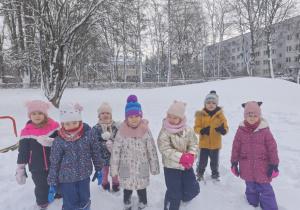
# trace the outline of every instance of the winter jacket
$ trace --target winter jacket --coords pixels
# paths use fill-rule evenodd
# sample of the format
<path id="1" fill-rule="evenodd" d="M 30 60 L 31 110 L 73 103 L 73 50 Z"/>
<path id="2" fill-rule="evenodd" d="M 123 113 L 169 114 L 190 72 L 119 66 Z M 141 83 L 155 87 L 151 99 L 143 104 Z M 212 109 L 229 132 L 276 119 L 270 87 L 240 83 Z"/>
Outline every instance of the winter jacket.
<path id="1" fill-rule="evenodd" d="M 270 131 L 268 123 L 266 120 L 262 119 L 262 120 L 258 127 L 252 133 L 245 127 L 244 122 L 241 122 L 236 134 L 233 142 L 232 149 L 231 162 L 239 162 L 240 177 L 246 181 L 249 181 L 261 183 L 268 183 L 272 180 L 267 176 L 269 168 L 269 164 L 279 165 L 279 161 L 276 141 Z"/>
<path id="2" fill-rule="evenodd" d="M 41 145 L 41 144 L 37 142 L 37 137 L 41 135 L 45 135 L 49 137 L 54 138 L 58 135 L 59 125 L 58 123 L 49 118 L 49 124 L 46 128 L 42 127 L 40 128 L 32 124 L 31 121 L 28 121 L 25 127 L 21 132 L 19 143 L 19 152 L 17 162 L 19 164 L 28 164 L 29 168 L 31 172 L 38 170 L 49 170 L 50 166 L 50 161 L 49 159 L 50 155 L 51 147 L 45 147 Z"/>
<path id="3" fill-rule="evenodd" d="M 195 159 L 197 159 L 198 149 L 198 141 L 196 136 L 193 130 L 188 126 L 181 132 L 172 134 L 165 130 L 164 125 L 163 125 L 157 140 L 158 148 L 162 155 L 162 160 L 164 167 L 169 168 L 177 169 L 181 170 L 185 170 L 185 168 L 180 164 L 179 164 L 181 157 L 183 153 L 190 153 L 194 155 Z"/>
<path id="4" fill-rule="evenodd" d="M 107 140 L 105 140 L 100 136 L 104 133 L 103 132 L 101 127 L 98 122 L 92 129 L 92 130 L 94 133 L 97 141 L 98 141 L 100 149 L 101 156 L 104 162 L 104 166 L 109 166 L 110 164 L 110 157 L 111 155 L 106 146 L 106 144 Z M 112 132 L 114 137 L 115 137 L 118 130 L 116 122 L 113 122 L 111 126 Z"/>
<path id="5" fill-rule="evenodd" d="M 80 138 L 74 141 L 68 141 L 64 140 L 61 136 L 58 136 L 53 142 L 50 159 L 51 165 L 49 174 L 48 179 L 48 183 L 52 186 L 58 183 L 70 183 L 83 180 L 89 177 L 92 173 L 94 163 L 95 171 L 100 171 L 103 166 L 103 161 L 101 160 L 100 151 L 99 145 L 94 134 L 91 130 L 90 126 L 84 123 L 83 125 L 84 129 L 83 134 Z"/>
<path id="6" fill-rule="evenodd" d="M 200 135 L 199 140 L 199 148 L 204 148 L 213 150 L 214 149 L 221 149 L 222 147 L 221 134 L 215 130 L 216 127 L 220 127 L 224 122 L 224 128 L 226 132 L 225 136 L 228 132 L 228 128 L 227 121 L 222 111 L 222 109 L 218 110 L 212 117 L 206 112 L 204 108 L 200 111 L 195 112 L 195 123 L 194 130 L 196 134 Z M 209 125 L 210 127 L 210 132 L 209 136 L 200 134 L 201 129 L 208 127 Z"/>
<path id="7" fill-rule="evenodd" d="M 125 137 L 120 134 L 120 130 L 116 135 L 112 151 L 111 158 L 111 173 L 112 177 L 119 175 L 120 186 L 124 189 L 130 190 L 134 190 L 145 189 L 149 184 L 149 175 L 150 177 L 149 168 L 152 175 L 160 174 L 160 170 L 159 163 L 155 143 L 150 130 L 148 132 L 142 137 Z"/>

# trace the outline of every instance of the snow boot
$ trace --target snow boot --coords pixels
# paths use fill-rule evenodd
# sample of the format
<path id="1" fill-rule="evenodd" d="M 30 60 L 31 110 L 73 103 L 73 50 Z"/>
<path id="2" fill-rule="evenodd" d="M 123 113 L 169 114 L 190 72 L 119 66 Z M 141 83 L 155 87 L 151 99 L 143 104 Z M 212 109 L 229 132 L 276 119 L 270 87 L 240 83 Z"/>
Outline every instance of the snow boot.
<path id="1" fill-rule="evenodd" d="M 199 182 L 203 180 L 204 180 L 203 174 L 198 173 L 196 176 L 197 177 L 197 181 L 199 181 Z"/>
<path id="2" fill-rule="evenodd" d="M 110 191 L 110 183 L 106 183 L 108 184 L 102 185 L 102 186 L 104 190 L 106 190 Z"/>
<path id="3" fill-rule="evenodd" d="M 212 178 L 214 182 L 219 182 L 220 181 L 219 177 L 221 176 L 218 175 L 211 175 L 211 179 Z"/>
<path id="4" fill-rule="evenodd" d="M 62 195 L 59 193 L 55 193 L 54 198 L 54 199 L 58 199 L 62 198 Z"/>
<path id="5" fill-rule="evenodd" d="M 119 191 L 120 189 L 120 188 L 119 184 L 115 185 L 112 185 L 113 192 L 115 192 L 115 193 Z"/>
<path id="6" fill-rule="evenodd" d="M 40 206 L 40 210 L 46 210 L 48 207 L 48 205 L 44 205 L 46 206 Z"/>

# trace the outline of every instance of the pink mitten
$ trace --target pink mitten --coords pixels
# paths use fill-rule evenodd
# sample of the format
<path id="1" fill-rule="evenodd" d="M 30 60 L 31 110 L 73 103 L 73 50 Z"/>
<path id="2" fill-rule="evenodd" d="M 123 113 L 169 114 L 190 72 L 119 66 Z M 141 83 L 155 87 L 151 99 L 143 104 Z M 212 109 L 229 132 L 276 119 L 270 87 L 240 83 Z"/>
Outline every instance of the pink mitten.
<path id="1" fill-rule="evenodd" d="M 53 142 L 54 138 L 51 138 L 47 136 L 43 135 L 40 136 L 39 137 L 38 135 L 37 140 L 42 146 L 51 147 Z"/>
<path id="2" fill-rule="evenodd" d="M 194 156 L 192 154 L 188 153 L 184 153 L 181 157 L 180 162 L 179 160 L 179 164 L 180 164 L 184 167 L 188 169 L 190 169 L 192 166 L 194 162 Z"/>
<path id="3" fill-rule="evenodd" d="M 112 141 L 114 140 L 109 140 L 111 139 L 107 140 L 106 145 L 106 146 L 110 153 L 111 151 L 112 153 L 112 147 L 114 142 Z"/>
<path id="4" fill-rule="evenodd" d="M 239 177 L 239 174 L 237 166 L 233 165 L 231 168 L 232 173 L 237 177 Z"/>
<path id="5" fill-rule="evenodd" d="M 25 168 L 25 164 L 19 164 L 16 170 L 16 176 L 15 174 L 17 182 L 19 185 L 23 185 L 27 182 L 26 181 L 27 176 Z"/>

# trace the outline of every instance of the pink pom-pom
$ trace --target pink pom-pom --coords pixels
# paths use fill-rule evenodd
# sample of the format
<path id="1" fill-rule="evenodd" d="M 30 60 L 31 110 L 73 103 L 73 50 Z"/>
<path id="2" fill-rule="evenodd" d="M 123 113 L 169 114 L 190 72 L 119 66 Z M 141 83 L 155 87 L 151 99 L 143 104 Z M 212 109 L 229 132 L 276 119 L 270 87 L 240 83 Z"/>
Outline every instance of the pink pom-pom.
<path id="1" fill-rule="evenodd" d="M 127 102 L 128 103 L 133 102 L 137 102 L 137 98 L 136 95 L 130 95 L 129 97 L 128 95 Z"/>
<path id="2" fill-rule="evenodd" d="M 76 103 L 75 106 L 75 108 L 81 111 L 83 110 L 83 107 L 78 103 Z"/>
<path id="3" fill-rule="evenodd" d="M 28 100 L 24 102 L 24 106 L 27 107 L 28 107 L 31 102 L 32 101 Z"/>
<path id="4" fill-rule="evenodd" d="M 48 110 L 51 106 L 53 104 L 51 102 L 47 102 L 46 105 Z"/>

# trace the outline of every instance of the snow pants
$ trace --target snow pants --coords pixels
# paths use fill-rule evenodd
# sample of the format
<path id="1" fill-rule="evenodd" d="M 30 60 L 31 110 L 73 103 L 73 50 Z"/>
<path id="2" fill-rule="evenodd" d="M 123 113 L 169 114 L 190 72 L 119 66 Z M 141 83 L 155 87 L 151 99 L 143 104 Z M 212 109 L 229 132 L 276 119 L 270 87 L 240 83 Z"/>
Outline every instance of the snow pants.
<path id="1" fill-rule="evenodd" d="M 41 206 L 45 206 L 49 204 L 48 197 L 49 189 L 50 187 L 47 182 L 47 179 L 49 172 L 48 170 L 39 170 L 31 172 L 32 176 L 32 179 L 35 185 L 35 189 L 34 190 L 36 198 L 37 205 Z"/>
<path id="2" fill-rule="evenodd" d="M 197 196 L 200 192 L 200 188 L 199 183 L 196 179 L 196 177 L 194 173 L 193 168 L 189 169 L 182 170 L 169 168 L 164 167 L 165 182 L 166 184 L 167 190 L 165 195 L 164 206 L 164 210 L 178 210 L 180 206 L 181 201 L 186 202 L 191 200 Z"/>
<path id="3" fill-rule="evenodd" d="M 63 204 L 62 209 L 65 210 L 75 210 L 80 209 L 89 210 L 91 205 L 90 194 L 90 178 L 88 178 L 83 180 L 71 183 L 62 183 L 60 184 L 60 188 L 63 198 Z"/>
<path id="4" fill-rule="evenodd" d="M 216 149 L 212 150 L 204 148 L 200 148 L 199 152 L 199 156 L 197 168 L 197 173 L 203 175 L 205 171 L 206 167 L 208 163 L 208 156 L 210 159 L 210 166 L 212 173 L 212 175 L 219 175 L 219 155 L 220 149 Z"/>
<path id="5" fill-rule="evenodd" d="M 263 209 L 264 210 L 278 210 L 277 202 L 276 201 L 275 194 L 272 187 L 270 183 L 259 183 L 255 182 L 245 181 L 246 183 L 246 191 L 245 193 L 248 201 L 250 205 L 252 205 L 256 208 L 259 204 L 260 203 Z"/>

